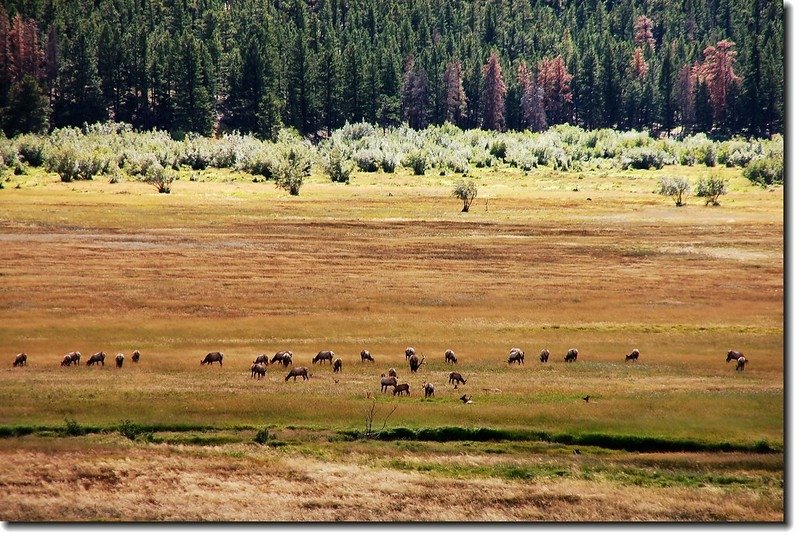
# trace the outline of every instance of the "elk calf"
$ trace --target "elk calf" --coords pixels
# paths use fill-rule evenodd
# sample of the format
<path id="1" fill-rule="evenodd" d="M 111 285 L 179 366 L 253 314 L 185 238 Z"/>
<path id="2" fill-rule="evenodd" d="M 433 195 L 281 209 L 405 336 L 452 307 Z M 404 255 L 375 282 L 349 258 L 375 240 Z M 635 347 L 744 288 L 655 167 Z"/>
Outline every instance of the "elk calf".
<path id="1" fill-rule="evenodd" d="M 409 384 L 405 383 L 401 384 L 398 384 L 394 386 L 393 393 L 394 397 L 398 394 L 402 394 L 403 392 L 407 395 L 409 396 L 410 395 L 409 390 Z"/>
<path id="2" fill-rule="evenodd" d="M 453 384 L 456 386 L 460 384 L 464 384 L 467 382 L 466 381 L 460 373 L 456 372 L 451 372 L 449 376 L 449 383 Z"/>

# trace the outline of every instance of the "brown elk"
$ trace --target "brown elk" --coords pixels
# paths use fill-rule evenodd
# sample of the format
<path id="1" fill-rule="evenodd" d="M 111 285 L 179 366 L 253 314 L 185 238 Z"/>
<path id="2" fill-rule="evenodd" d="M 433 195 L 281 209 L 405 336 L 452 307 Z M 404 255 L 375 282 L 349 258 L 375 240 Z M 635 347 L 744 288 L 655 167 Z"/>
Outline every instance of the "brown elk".
<path id="1" fill-rule="evenodd" d="M 736 371 L 742 371 L 744 370 L 747 363 L 748 363 L 748 359 L 744 356 L 740 356 L 737 360 Z"/>
<path id="2" fill-rule="evenodd" d="M 254 364 L 267 364 L 269 359 L 269 357 L 265 354 L 259 354 L 255 359 L 253 363 Z"/>
<path id="3" fill-rule="evenodd" d="M 550 355 L 550 353 L 548 349 L 542 349 L 539 356 L 542 363 L 547 363 Z"/>
<path id="4" fill-rule="evenodd" d="M 136 350 L 132 353 L 131 358 L 131 359 L 134 363 L 138 363 L 140 359 L 140 352 L 137 350 Z"/>
<path id="5" fill-rule="evenodd" d="M 637 348 L 632 350 L 630 354 L 625 356 L 625 362 L 630 361 L 637 362 L 638 358 L 639 358 L 640 354 L 639 350 Z"/>
<path id="6" fill-rule="evenodd" d="M 222 366 L 223 356 L 222 352 L 212 352 L 207 354 L 205 358 L 201 361 L 201 365 L 214 363 L 215 362 L 219 362 L 220 366 Z"/>
<path id="7" fill-rule="evenodd" d="M 403 392 L 407 395 L 409 396 L 410 395 L 409 388 L 410 388 L 409 384 L 405 383 L 401 384 L 397 384 L 393 389 L 393 395 L 402 394 Z"/>
<path id="8" fill-rule="evenodd" d="M 334 351 L 321 351 L 313 358 L 312 363 L 328 361 L 332 364 L 334 356 Z"/>
<path id="9" fill-rule="evenodd" d="M 422 386 L 425 398 L 434 396 L 434 391 L 435 389 L 433 385 L 428 382 L 424 382 Z"/>
<path id="10" fill-rule="evenodd" d="M 270 361 L 270 363 L 280 362 L 285 369 L 288 365 L 292 364 L 292 360 L 293 354 L 291 351 L 281 351 L 276 353 Z"/>
<path id="11" fill-rule="evenodd" d="M 362 362 L 367 361 L 374 362 L 374 360 L 369 351 L 364 349 L 360 353 L 360 357 Z"/>
<path id="12" fill-rule="evenodd" d="M 333 365 L 333 373 L 337 373 L 341 372 L 342 368 L 342 361 L 340 358 L 336 358 L 333 362 L 332 367 Z"/>
<path id="13" fill-rule="evenodd" d="M 13 367 L 21 366 L 25 366 L 27 362 L 27 357 L 26 353 L 21 353 L 16 356 L 14 361 L 13 363 Z"/>
<path id="14" fill-rule="evenodd" d="M 409 359 L 409 366 L 412 373 L 416 373 L 423 364 L 426 356 L 422 356 L 421 362 L 418 356 L 414 354 Z"/>
<path id="15" fill-rule="evenodd" d="M 285 378 L 285 382 L 289 380 L 289 378 L 293 378 L 296 383 L 297 376 L 301 376 L 304 380 L 308 380 L 309 376 L 310 376 L 307 367 L 295 367 L 290 371 Z"/>
<path id="16" fill-rule="evenodd" d="M 455 354 L 451 349 L 447 349 L 444 356 L 445 358 L 445 363 L 450 363 L 457 364 L 457 358 Z"/>
<path id="17" fill-rule="evenodd" d="M 391 376 L 385 377 L 387 376 L 382 376 L 380 381 L 381 387 L 381 392 L 384 393 L 386 392 L 388 387 L 397 385 L 397 377 Z"/>
<path id="18" fill-rule="evenodd" d="M 576 348 L 572 348 L 567 351 L 567 352 L 564 358 L 564 361 L 568 363 L 576 361 L 578 357 L 578 351 Z"/>
<path id="19" fill-rule="evenodd" d="M 118 353 L 115 358 L 115 363 L 117 368 L 123 368 L 124 356 L 122 353 Z"/>
<path id="20" fill-rule="evenodd" d="M 456 372 L 451 372 L 449 376 L 449 383 L 453 384 L 457 387 L 460 384 L 464 384 L 467 382 L 466 381 L 460 373 Z"/>
<path id="21" fill-rule="evenodd" d="M 104 352 L 101 351 L 92 355 L 86 363 L 87 367 L 95 364 L 96 363 L 100 363 L 104 367 L 104 361 L 106 356 Z"/>
<path id="22" fill-rule="evenodd" d="M 737 361 L 740 357 L 744 356 L 743 354 L 737 351 L 733 350 L 729 350 L 726 358 L 726 362 L 731 362 L 729 361 L 735 360 Z"/>
<path id="23" fill-rule="evenodd" d="M 64 356 L 61 365 L 64 366 L 69 366 L 74 363 L 74 364 L 78 365 L 80 364 L 81 352 L 73 351 Z"/>
<path id="24" fill-rule="evenodd" d="M 405 350 L 405 354 L 406 360 L 409 360 L 411 356 L 415 355 L 416 353 L 415 349 L 412 347 L 407 347 Z"/>
<path id="25" fill-rule="evenodd" d="M 259 363 L 253 363 L 251 366 L 251 378 L 256 378 L 261 379 L 265 376 L 266 372 L 266 368 L 263 361 Z"/>
<path id="26" fill-rule="evenodd" d="M 524 362 L 524 351 L 518 348 L 513 348 L 509 351 L 508 360 L 509 364 L 513 363 L 517 363 L 523 366 Z"/>

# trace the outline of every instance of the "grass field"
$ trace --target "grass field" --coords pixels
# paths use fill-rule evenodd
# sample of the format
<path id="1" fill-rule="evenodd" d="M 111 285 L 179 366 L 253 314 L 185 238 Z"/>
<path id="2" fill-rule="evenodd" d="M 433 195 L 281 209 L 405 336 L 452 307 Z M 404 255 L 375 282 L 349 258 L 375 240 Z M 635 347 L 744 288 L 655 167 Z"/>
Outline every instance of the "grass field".
<path id="1" fill-rule="evenodd" d="M 730 182 L 720 207 L 708 207 L 697 197 L 682 209 L 655 193 L 660 175 L 708 176 L 708 169 L 670 166 L 660 171 L 521 172 L 504 168 L 474 171 L 480 194 L 468 214 L 450 194 L 455 176 L 358 173 L 351 185 L 332 184 L 314 175 L 296 198 L 246 175 L 224 171 L 185 172 L 167 196 L 133 180 L 110 185 L 103 179 L 67 184 L 37 169 L 4 183 L 0 204 L 0 519 L 14 520 L 784 520 L 783 190 L 752 187 L 737 168 L 714 170 Z M 249 366 L 256 355 L 287 349 L 313 374 L 309 381 L 284 382 L 285 369 L 270 364 L 265 380 L 250 379 Z M 379 377 L 392 366 L 411 387 L 410 398 L 380 394 Z M 332 349 L 344 362 L 340 375 L 310 360 L 321 349 Z M 419 373 L 409 373 L 403 351 L 410 344 L 427 357 Z M 743 374 L 724 361 L 728 349 L 742 350 L 750 360 Z M 383 439 L 363 440 L 366 416 L 374 403 L 374 430 L 385 426 Z M 113 355 L 141 350 L 142 362 L 113 368 Z M 61 356 L 75 349 L 83 354 L 81 367 L 60 367 Z M 85 367 L 82 362 L 101 349 L 108 355 L 105 367 Z M 511 346 L 526 350 L 524 366 L 506 364 Z M 224 365 L 200 366 L 205 353 L 224 352 Z M 468 383 L 456 390 L 446 382 L 452 369 L 463 373 Z M 571 346 L 580 350 L 578 362 L 566 365 L 562 357 Z M 424 380 L 437 387 L 434 399 L 421 398 Z M 28 353 L 28 367 L 10 367 L 18 352 Z M 624 357 L 634 347 L 641 350 L 639 363 L 625 363 Z M 443 363 L 447 347 L 458 353 L 457 366 Z M 538 363 L 537 354 L 545 346 L 553 353 L 548 364 Z M 357 353 L 369 348 L 376 362 L 361 364 Z M 119 434 L 124 422 L 137 428 L 131 439 Z M 270 439 L 259 445 L 252 438 L 266 427 Z M 264 498 L 257 510 L 246 498 Z M 474 404 L 460 403 L 465 392 Z"/>

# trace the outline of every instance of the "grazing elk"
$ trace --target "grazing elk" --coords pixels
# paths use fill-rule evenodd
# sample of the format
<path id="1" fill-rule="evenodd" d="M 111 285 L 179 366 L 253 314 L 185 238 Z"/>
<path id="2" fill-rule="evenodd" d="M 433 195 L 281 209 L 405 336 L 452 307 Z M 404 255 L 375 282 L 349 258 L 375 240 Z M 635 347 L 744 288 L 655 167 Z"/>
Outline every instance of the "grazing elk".
<path id="1" fill-rule="evenodd" d="M 261 354 L 256 357 L 256 358 L 253 363 L 254 364 L 267 364 L 269 360 L 269 357 L 265 354 Z"/>
<path id="2" fill-rule="evenodd" d="M 266 375 L 266 371 L 265 362 L 260 362 L 258 363 L 253 363 L 251 366 L 251 378 L 255 378 L 262 379 Z"/>
<path id="3" fill-rule="evenodd" d="M 137 350 L 136 350 L 132 353 L 131 358 L 131 359 L 134 363 L 138 363 L 140 359 L 140 352 Z"/>
<path id="4" fill-rule="evenodd" d="M 434 391 L 435 389 L 433 385 L 428 382 L 424 382 L 422 386 L 425 398 L 434 396 Z"/>
<path id="5" fill-rule="evenodd" d="M 542 349 L 539 356 L 540 360 L 540 362 L 545 363 L 547 363 L 550 355 L 550 353 L 548 349 Z"/>
<path id="6" fill-rule="evenodd" d="M 70 355 L 65 355 L 62 360 L 61 364 L 62 368 L 64 366 L 69 366 L 73 363 L 72 359 Z"/>
<path id="7" fill-rule="evenodd" d="M 398 384 L 394 386 L 393 391 L 393 395 L 402 394 L 403 392 L 407 395 L 409 396 L 410 395 L 409 388 L 410 388 L 409 384 L 405 383 L 401 384 Z"/>
<path id="8" fill-rule="evenodd" d="M 285 376 L 285 381 L 289 381 L 289 378 L 293 378 L 296 383 L 297 376 L 301 376 L 304 380 L 308 380 L 309 376 L 308 368 L 304 367 L 295 367 Z"/>
<path id="9" fill-rule="evenodd" d="M 457 364 L 457 358 L 455 354 L 451 349 L 447 349 L 444 355 L 445 359 L 445 363 L 450 363 Z"/>
<path id="10" fill-rule="evenodd" d="M 457 387 L 460 384 L 464 384 L 467 382 L 466 381 L 460 373 L 456 372 L 451 372 L 449 376 L 449 383 L 453 384 Z"/>
<path id="11" fill-rule="evenodd" d="M 360 353 L 360 357 L 362 362 L 367 361 L 374 362 L 374 360 L 369 351 L 364 349 Z"/>
<path id="12" fill-rule="evenodd" d="M 739 358 L 744 356 L 742 353 L 734 350 L 729 350 L 726 358 L 726 362 L 730 363 L 728 362 L 735 360 L 737 361 Z"/>
<path id="13" fill-rule="evenodd" d="M 736 371 L 743 371 L 745 368 L 747 362 L 748 364 L 748 359 L 744 356 L 740 356 L 737 360 Z"/>
<path id="14" fill-rule="evenodd" d="M 216 351 L 218 352 L 212 352 L 207 354 L 205 358 L 201 361 L 201 365 L 214 363 L 215 362 L 219 362 L 220 366 L 222 366 L 223 358 L 223 353 Z"/>
<path id="15" fill-rule="evenodd" d="M 412 373 L 416 373 L 423 364 L 425 359 L 424 355 L 420 361 L 418 356 L 413 354 L 409 359 L 409 366 Z"/>
<path id="16" fill-rule="evenodd" d="M 638 358 L 639 358 L 640 354 L 639 350 L 637 348 L 632 350 L 630 354 L 625 356 L 625 362 L 630 361 L 637 362 Z"/>
<path id="17" fill-rule="evenodd" d="M 572 348 L 567 351 L 567 352 L 564 358 L 564 361 L 568 363 L 576 361 L 578 356 L 578 351 L 576 348 Z"/>
<path id="18" fill-rule="evenodd" d="M 13 363 L 13 367 L 21 366 L 25 366 L 27 362 L 27 357 L 26 353 L 21 353 L 16 356 L 14 361 Z"/>
<path id="19" fill-rule="evenodd" d="M 124 356 L 122 353 L 118 353 L 115 358 L 115 363 L 117 368 L 123 368 Z"/>
<path id="20" fill-rule="evenodd" d="M 510 364 L 515 362 L 521 365 L 525 364 L 524 363 L 524 351 L 518 348 L 512 348 L 509 352 L 508 359 L 508 363 Z"/>
<path id="21" fill-rule="evenodd" d="M 397 377 L 393 376 L 381 376 L 380 384 L 381 386 L 381 393 L 386 393 L 388 386 L 397 386 Z"/>
<path id="22" fill-rule="evenodd" d="M 74 351 L 69 353 L 64 357 L 64 361 L 62 361 L 62 365 L 66 365 L 68 366 L 74 363 L 74 364 L 78 365 L 80 364 L 81 352 Z"/>
<path id="23" fill-rule="evenodd" d="M 328 361 L 332 364 L 334 356 L 334 351 L 321 351 L 313 358 L 312 363 Z"/>
<path id="24" fill-rule="evenodd" d="M 104 352 L 101 351 L 92 355 L 86 363 L 87 367 L 95 364 L 96 363 L 100 363 L 104 367 L 104 361 L 106 356 Z"/>
<path id="25" fill-rule="evenodd" d="M 280 362 L 285 369 L 288 365 L 292 364 L 292 359 L 293 355 L 292 351 L 281 351 L 276 353 L 269 363 L 273 363 Z"/>
<path id="26" fill-rule="evenodd" d="M 333 362 L 332 366 L 334 371 L 332 372 L 337 373 L 341 372 L 342 368 L 342 361 L 340 358 L 336 358 Z"/>
<path id="27" fill-rule="evenodd" d="M 414 348 L 412 347 L 407 347 L 405 350 L 405 354 L 406 360 L 409 360 L 411 356 L 415 355 L 416 353 Z"/>

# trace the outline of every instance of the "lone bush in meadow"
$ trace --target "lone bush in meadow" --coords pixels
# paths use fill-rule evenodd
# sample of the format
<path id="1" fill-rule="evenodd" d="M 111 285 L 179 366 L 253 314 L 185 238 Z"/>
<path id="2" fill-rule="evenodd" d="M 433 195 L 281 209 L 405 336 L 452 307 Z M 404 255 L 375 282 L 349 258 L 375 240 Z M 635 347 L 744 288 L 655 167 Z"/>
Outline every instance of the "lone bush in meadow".
<path id="1" fill-rule="evenodd" d="M 340 147 L 334 146 L 322 160 L 322 167 L 326 175 L 334 182 L 345 183 L 349 183 L 352 174 L 355 168 L 355 163 L 346 156 Z"/>
<path id="2" fill-rule="evenodd" d="M 750 161 L 743 171 L 743 175 L 753 183 L 758 184 L 764 187 L 776 184 L 783 184 L 784 166 L 783 160 L 778 158 L 760 158 Z"/>
<path id="3" fill-rule="evenodd" d="M 691 185 L 687 180 L 681 177 L 665 177 L 660 179 L 660 188 L 659 193 L 673 198 L 677 207 L 685 206 L 684 198 L 691 192 Z"/>
<path id="4" fill-rule="evenodd" d="M 452 194 L 463 202 L 463 207 L 461 212 L 468 212 L 471 205 L 477 194 L 477 186 L 474 181 L 459 181 L 455 186 Z"/>
<path id="5" fill-rule="evenodd" d="M 288 191 L 292 195 L 299 195 L 300 189 L 306 177 L 310 175 L 312 167 L 312 158 L 313 150 L 310 144 L 306 141 L 298 141 L 278 142 L 279 149 L 275 174 L 276 186 Z"/>
<path id="6" fill-rule="evenodd" d="M 171 185 L 177 177 L 177 172 L 168 168 L 164 168 L 160 163 L 156 162 L 147 169 L 142 181 L 153 186 L 159 191 L 157 192 L 167 194 L 171 192 Z"/>
<path id="7" fill-rule="evenodd" d="M 717 177 L 711 177 L 707 179 L 700 179 L 697 185 L 696 192 L 696 196 L 705 198 L 705 205 L 711 205 L 716 206 L 720 205 L 718 200 L 720 196 L 727 193 L 726 186 L 726 181 Z"/>

